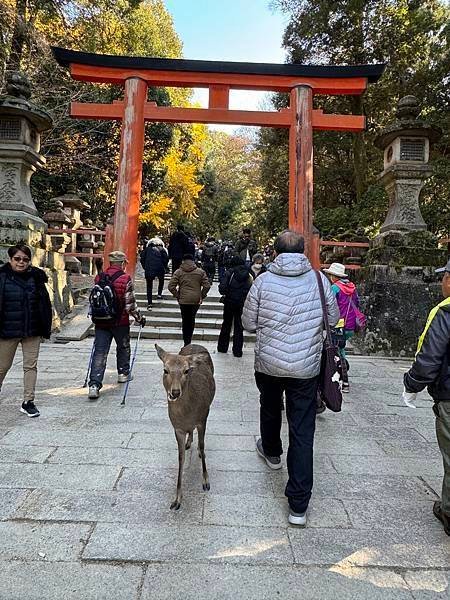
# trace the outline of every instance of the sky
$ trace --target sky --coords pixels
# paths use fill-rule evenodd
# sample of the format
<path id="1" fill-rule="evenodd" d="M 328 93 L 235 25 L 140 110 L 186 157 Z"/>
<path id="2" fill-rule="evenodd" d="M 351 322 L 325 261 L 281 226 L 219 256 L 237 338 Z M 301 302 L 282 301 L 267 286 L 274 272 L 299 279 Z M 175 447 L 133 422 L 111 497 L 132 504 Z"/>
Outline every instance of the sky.
<path id="1" fill-rule="evenodd" d="M 270 8 L 270 0 L 165 0 L 165 6 L 173 18 L 175 29 L 183 43 L 183 54 L 186 59 L 279 63 L 285 63 L 285 53 L 281 46 L 286 20 L 284 15 Z M 231 90 L 230 95 L 230 109 L 259 110 L 264 102 L 265 93 L 257 92 Z M 194 92 L 194 100 L 200 103 L 202 107 L 207 107 L 208 95 L 207 90 L 199 89 Z M 210 126 L 214 128 L 229 131 L 235 130 L 234 126 Z"/>

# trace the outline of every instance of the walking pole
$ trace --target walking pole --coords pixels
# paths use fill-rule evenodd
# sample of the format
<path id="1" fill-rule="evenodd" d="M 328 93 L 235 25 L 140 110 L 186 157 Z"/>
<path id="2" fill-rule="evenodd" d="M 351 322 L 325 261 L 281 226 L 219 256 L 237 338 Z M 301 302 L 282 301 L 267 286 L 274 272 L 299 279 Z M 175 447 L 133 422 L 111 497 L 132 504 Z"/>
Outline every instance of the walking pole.
<path id="1" fill-rule="evenodd" d="M 86 375 L 85 380 L 83 386 L 83 388 L 87 387 L 88 380 L 90 375 L 92 362 L 95 349 L 95 337 L 94 340 L 93 345 L 92 347 Z"/>
<path id="2" fill-rule="evenodd" d="M 121 403 L 120 406 L 124 406 L 125 404 L 127 394 L 134 364 L 136 356 L 138 346 L 140 339 L 143 326 L 141 323 L 139 330 L 138 335 L 134 349 L 129 373 L 124 392 L 123 398 Z"/>

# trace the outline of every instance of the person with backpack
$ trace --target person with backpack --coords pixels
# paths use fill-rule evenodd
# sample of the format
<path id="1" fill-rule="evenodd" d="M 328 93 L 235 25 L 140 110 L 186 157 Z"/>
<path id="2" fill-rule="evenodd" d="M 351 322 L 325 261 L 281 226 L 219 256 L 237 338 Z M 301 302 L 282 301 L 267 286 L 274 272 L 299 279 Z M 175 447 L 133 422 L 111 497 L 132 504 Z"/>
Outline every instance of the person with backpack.
<path id="1" fill-rule="evenodd" d="M 179 304 L 182 318 L 182 333 L 185 347 L 191 343 L 195 325 L 195 317 L 200 305 L 205 297 L 206 297 L 211 286 L 205 271 L 197 266 L 192 255 L 185 254 L 181 266 L 173 275 L 168 285 L 169 292 L 176 298 Z"/>
<path id="2" fill-rule="evenodd" d="M 146 247 L 142 252 L 140 256 L 140 260 L 141 264 L 144 269 L 147 286 L 147 294 L 148 310 L 152 310 L 152 302 L 153 282 L 156 277 L 158 280 L 158 293 L 157 298 L 162 300 L 162 295 L 164 284 L 164 278 L 169 259 L 168 254 L 161 239 L 157 237 L 153 237 L 148 243 Z"/>
<path id="3" fill-rule="evenodd" d="M 20 244 L 8 248 L 9 262 L 1 266 L 0 271 L 0 388 L 13 362 L 17 349 L 20 343 L 23 357 L 24 389 L 23 400 L 20 411 L 30 417 L 39 417 L 40 413 L 34 403 L 37 374 L 37 365 L 42 338 L 50 338 L 52 321 L 52 310 L 51 303 L 46 286 L 48 279 L 44 271 L 31 265 L 32 254 L 28 246 Z"/>
<path id="4" fill-rule="evenodd" d="M 218 265 L 218 273 L 219 283 L 225 278 L 226 272 L 231 266 L 231 260 L 234 254 L 234 244 L 230 241 L 223 241 L 220 246 L 217 259 Z"/>
<path id="5" fill-rule="evenodd" d="M 236 253 L 240 255 L 243 259 L 247 267 L 251 267 L 253 255 L 257 253 L 257 244 L 255 240 L 251 238 L 251 233 L 252 233 L 250 228 L 244 228 L 240 239 L 236 242 L 235 249 Z"/>
<path id="6" fill-rule="evenodd" d="M 124 270 L 128 261 L 126 255 L 120 251 L 113 251 L 108 255 L 110 264 L 109 268 L 95 278 L 95 283 L 89 298 L 91 318 L 95 325 L 94 351 L 91 364 L 89 384 L 89 398 L 94 399 L 98 398 L 103 381 L 108 355 L 112 340 L 115 340 L 117 361 L 118 383 L 126 383 L 129 377 L 130 369 L 130 315 L 134 317 L 138 324 L 145 327 L 145 318 L 141 316 L 137 308 L 132 279 Z"/>
<path id="7" fill-rule="evenodd" d="M 202 259 L 202 263 L 203 269 L 206 273 L 208 277 L 210 283 L 212 284 L 215 275 L 217 256 L 218 254 L 216 242 L 214 237 L 208 237 L 205 243 L 203 248 Z"/>
<path id="8" fill-rule="evenodd" d="M 218 353 L 227 353 L 230 340 L 231 330 L 233 326 L 233 343 L 232 348 L 233 356 L 238 357 L 242 357 L 243 340 L 243 328 L 241 319 L 244 303 L 253 281 L 252 277 L 242 258 L 238 256 L 234 256 L 231 260 L 231 267 L 227 272 L 224 279 L 219 284 L 219 292 L 223 297 L 223 321 L 219 337 L 217 349 Z"/>
<path id="9" fill-rule="evenodd" d="M 348 368 L 348 364 L 346 360 L 345 347 L 347 342 L 354 334 L 357 327 L 357 322 L 360 315 L 362 315 L 359 310 L 359 297 L 355 285 L 349 281 L 348 276 L 345 271 L 345 266 L 340 263 L 334 263 L 327 269 L 322 270 L 328 275 L 332 286 L 332 290 L 335 295 L 339 309 L 340 315 L 340 319 L 335 328 L 337 333 L 338 339 L 342 338 L 342 342 L 339 341 L 340 354 L 345 367 L 342 370 L 342 392 L 349 393 Z"/>

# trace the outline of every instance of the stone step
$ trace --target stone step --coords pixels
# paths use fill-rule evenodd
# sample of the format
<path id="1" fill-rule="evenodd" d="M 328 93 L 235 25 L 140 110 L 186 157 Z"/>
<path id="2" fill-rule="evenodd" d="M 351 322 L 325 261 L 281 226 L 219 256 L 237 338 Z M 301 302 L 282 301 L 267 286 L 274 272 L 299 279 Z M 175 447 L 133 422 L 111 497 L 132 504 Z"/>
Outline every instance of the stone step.
<path id="1" fill-rule="evenodd" d="M 181 328 L 158 327 L 146 326 L 142 331 L 141 338 L 148 339 L 159 339 L 182 340 L 182 335 Z M 219 329 L 197 327 L 194 331 L 193 338 L 194 341 L 210 341 L 217 342 L 219 337 Z M 255 336 L 244 331 L 244 339 L 245 343 L 250 343 L 255 341 Z M 139 329 L 139 328 L 133 325 L 130 329 L 130 338 L 137 338 Z M 95 331 L 91 330 L 89 335 L 93 336 Z"/>
<path id="2" fill-rule="evenodd" d="M 146 316 L 148 326 L 171 328 L 181 328 L 181 322 L 182 324 L 181 316 L 168 317 L 160 316 L 159 313 L 153 312 Z M 196 327 L 204 328 L 221 329 L 222 318 L 215 318 L 211 319 L 205 318 L 198 314 L 197 313 L 196 322 Z"/>
<path id="3" fill-rule="evenodd" d="M 179 310 L 179 306 L 178 302 L 174 299 L 170 300 L 158 300 L 154 299 L 153 302 L 153 310 L 161 308 L 175 308 Z M 206 309 L 212 311 L 222 312 L 223 306 L 220 302 L 214 302 L 204 301 L 201 305 L 199 310 Z M 137 303 L 140 310 L 146 309 L 147 305 L 147 301 L 143 301 L 141 298 Z"/>
<path id="4" fill-rule="evenodd" d="M 211 303 L 218 304 L 221 296 L 217 293 L 210 293 L 204 301 L 204 303 Z M 171 294 L 163 293 L 163 300 L 156 300 L 156 294 L 153 295 L 153 302 L 176 302 L 175 298 Z M 147 303 L 147 297 L 146 293 L 137 291 L 135 294 L 137 302 Z"/>
<path id="5" fill-rule="evenodd" d="M 168 308 L 162 307 L 154 308 L 149 312 L 144 305 L 144 307 L 139 307 L 141 313 L 147 318 L 151 318 L 153 315 L 159 317 L 168 317 L 166 318 L 180 317 L 180 311 L 179 307 Z M 197 314 L 197 317 L 201 317 L 207 319 L 222 319 L 222 309 L 215 310 L 205 309 L 201 306 Z"/>

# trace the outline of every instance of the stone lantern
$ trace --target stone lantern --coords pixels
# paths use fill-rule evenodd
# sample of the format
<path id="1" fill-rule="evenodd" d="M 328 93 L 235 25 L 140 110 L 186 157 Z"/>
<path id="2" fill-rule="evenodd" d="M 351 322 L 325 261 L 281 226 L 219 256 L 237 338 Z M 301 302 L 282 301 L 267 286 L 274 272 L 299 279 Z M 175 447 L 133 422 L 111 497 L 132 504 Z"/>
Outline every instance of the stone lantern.
<path id="1" fill-rule="evenodd" d="M 431 267 L 439 265 L 443 259 L 442 251 L 438 250 L 437 240 L 433 234 L 426 231 L 427 227 L 420 210 L 419 203 L 420 194 L 426 180 L 432 173 L 432 168 L 429 163 L 430 145 L 441 137 L 441 131 L 419 118 L 420 108 L 418 100 L 413 96 L 404 96 L 398 103 L 396 115 L 397 119 L 380 133 L 374 141 L 375 145 L 384 152 L 384 169 L 379 178 L 385 187 L 389 198 L 389 208 L 385 221 L 380 229 L 380 233 L 373 241 L 365 264 L 423 267 Z"/>
<path id="2" fill-rule="evenodd" d="M 392 124 L 386 127 L 374 141 L 376 147 L 384 151 L 384 169 L 379 178 L 385 187 L 389 198 L 389 210 L 384 223 L 380 230 L 382 234 L 388 231 L 415 231 L 426 230 L 426 225 L 419 208 L 419 196 L 425 181 L 433 173 L 429 165 L 430 144 L 437 141 L 442 133 L 436 128 L 418 118 L 421 110 L 417 99 L 413 96 L 406 96 L 399 100 L 396 114 L 397 120 Z"/>
<path id="3" fill-rule="evenodd" d="M 49 233 L 52 245 L 52 249 L 56 252 L 64 253 L 67 246 L 71 241 L 71 237 L 64 231 L 71 226 L 72 221 L 63 210 L 63 203 L 60 201 L 55 201 L 53 210 L 46 212 L 43 217 L 45 221 L 51 229 L 58 230 L 58 233 Z"/>
<path id="4" fill-rule="evenodd" d="M 64 212 L 71 222 L 71 229 L 77 229 L 82 228 L 83 222 L 81 218 L 81 211 L 90 208 L 90 205 L 79 197 L 73 184 L 68 184 L 66 193 L 61 196 L 54 198 L 53 201 L 62 202 Z M 81 273 L 81 262 L 76 256 L 65 256 L 65 267 L 67 271 L 74 273 Z M 67 252 L 77 252 L 77 233 L 71 233 L 71 239 L 66 249 Z"/>
<path id="5" fill-rule="evenodd" d="M 6 95 L 0 98 L 0 244 L 4 246 L 22 241 L 34 247 L 45 245 L 43 236 L 46 230 L 46 224 L 39 216 L 30 192 L 30 178 L 36 170 L 43 167 L 46 161 L 40 153 L 40 134 L 51 127 L 52 121 L 50 115 L 29 101 L 31 93 L 28 80 L 23 74 L 15 72 L 7 75 Z"/>

